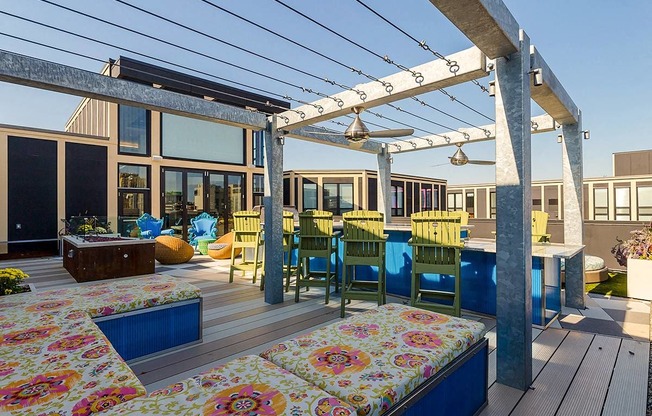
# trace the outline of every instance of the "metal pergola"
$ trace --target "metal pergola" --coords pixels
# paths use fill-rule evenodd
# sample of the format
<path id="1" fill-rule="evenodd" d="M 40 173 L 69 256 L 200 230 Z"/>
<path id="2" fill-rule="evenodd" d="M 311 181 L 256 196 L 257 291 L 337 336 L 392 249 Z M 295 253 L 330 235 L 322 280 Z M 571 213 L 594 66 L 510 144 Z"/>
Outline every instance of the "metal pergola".
<path id="1" fill-rule="evenodd" d="M 476 129 L 460 129 L 463 138 L 444 140 L 441 135 L 426 137 L 419 141 L 403 140 L 387 143 L 368 141 L 356 150 L 377 155 L 379 181 L 378 204 L 387 221 L 391 222 L 390 195 L 391 155 L 475 141 L 496 140 L 496 184 L 497 206 L 496 241 L 497 305 L 497 381 L 502 384 L 524 390 L 532 383 L 531 280 L 531 134 L 555 130 L 557 124 L 563 128 L 563 172 L 564 240 L 566 244 L 583 245 L 582 194 L 582 136 L 581 113 L 527 35 L 501 0 L 429 0 L 474 43 L 474 47 L 445 57 L 460 66 L 452 72 L 446 60 L 439 59 L 411 69 L 424 77 L 419 84 L 410 73 L 403 71 L 380 79 L 392 83 L 391 93 L 376 81 L 359 86 L 367 93 L 364 102 L 355 91 L 346 91 L 270 117 L 247 110 L 8 52 L 0 52 L 0 80 L 17 84 L 123 104 L 260 131 L 266 130 L 265 185 L 265 230 L 267 246 L 265 254 L 265 301 L 272 304 L 283 302 L 282 212 L 283 208 L 283 144 L 286 137 L 351 148 L 345 138 L 338 134 L 329 135 L 313 124 L 349 113 L 352 107 L 359 105 L 369 108 L 484 77 L 495 71 L 495 97 L 496 123 Z M 576 256 L 566 263 L 566 306 L 584 309 L 584 280 L 582 256 Z M 530 98 L 548 114 L 532 118 Z M 333 98 L 338 98 L 347 105 L 339 106 Z"/>

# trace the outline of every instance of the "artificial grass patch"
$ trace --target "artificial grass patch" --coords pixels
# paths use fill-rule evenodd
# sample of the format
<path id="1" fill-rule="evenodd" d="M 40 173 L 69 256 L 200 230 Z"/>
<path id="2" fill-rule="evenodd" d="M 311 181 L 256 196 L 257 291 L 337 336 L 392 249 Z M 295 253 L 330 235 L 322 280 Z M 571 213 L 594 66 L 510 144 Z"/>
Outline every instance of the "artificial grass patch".
<path id="1" fill-rule="evenodd" d="M 627 296 L 627 277 L 626 273 L 618 272 L 609 272 L 609 279 L 603 282 L 590 284 L 586 284 L 585 287 L 587 292 L 591 293 L 615 296 L 626 298 Z"/>

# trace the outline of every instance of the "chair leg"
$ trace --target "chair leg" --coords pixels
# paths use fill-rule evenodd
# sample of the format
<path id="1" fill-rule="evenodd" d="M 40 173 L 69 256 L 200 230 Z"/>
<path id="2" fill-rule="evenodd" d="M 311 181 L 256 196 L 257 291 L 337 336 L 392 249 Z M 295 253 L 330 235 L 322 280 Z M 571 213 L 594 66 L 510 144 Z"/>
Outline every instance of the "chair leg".
<path id="1" fill-rule="evenodd" d="M 261 284 L 260 291 L 264 290 L 264 286 L 265 282 L 264 281 L 265 277 L 264 260 L 264 256 L 262 261 L 258 262 L 258 257 L 256 257 L 255 269 L 254 273 L 257 273 L 258 268 L 260 268 L 261 272 Z M 256 249 L 258 250 L 260 246 L 257 246 Z"/>
<path id="2" fill-rule="evenodd" d="M 254 267 L 253 272 L 253 278 L 252 283 L 255 284 L 257 279 L 258 259 L 258 247 L 257 245 L 254 249 L 253 266 Z"/>
<path id="3" fill-rule="evenodd" d="M 292 267 L 291 263 L 292 251 L 292 247 L 289 247 L 288 252 L 288 259 L 287 264 L 286 275 L 285 292 L 289 291 L 291 275 L 291 271 Z"/>
<path id="4" fill-rule="evenodd" d="M 304 283 L 306 287 L 306 291 L 307 293 L 310 289 L 310 284 L 309 286 L 310 280 L 310 258 L 306 256 L 305 261 L 306 262 L 305 264 L 306 272 L 304 276 L 305 281 L 304 282 Z"/>
<path id="5" fill-rule="evenodd" d="M 325 286 L 325 304 L 329 304 L 330 286 L 331 279 L 330 272 L 330 256 L 327 260 L 326 265 Z"/>
<path id="6" fill-rule="evenodd" d="M 347 268 L 346 264 L 343 264 L 342 269 L 342 275 L 341 298 L 341 318 L 345 318 L 346 291 L 347 293 Z"/>
<path id="7" fill-rule="evenodd" d="M 233 278 L 235 259 L 235 248 L 232 244 L 231 257 L 230 264 L 229 283 L 231 283 L 233 282 Z"/>
<path id="8" fill-rule="evenodd" d="M 338 280 L 339 278 L 338 259 L 337 251 L 334 251 L 334 258 L 335 270 L 334 274 L 335 282 L 335 292 L 338 293 L 339 291 L 339 284 Z"/>

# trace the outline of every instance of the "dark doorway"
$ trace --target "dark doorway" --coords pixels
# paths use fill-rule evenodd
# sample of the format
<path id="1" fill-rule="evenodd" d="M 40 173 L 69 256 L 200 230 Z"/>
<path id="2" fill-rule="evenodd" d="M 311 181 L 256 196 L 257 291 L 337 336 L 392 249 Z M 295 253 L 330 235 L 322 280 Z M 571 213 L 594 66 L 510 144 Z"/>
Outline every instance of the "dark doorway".
<path id="1" fill-rule="evenodd" d="M 58 252 L 57 243 L 57 234 L 59 223 L 57 216 L 57 141 L 9 136 L 8 141 L 8 223 L 9 257 L 19 257 L 25 255 L 44 253 L 54 254 Z"/>

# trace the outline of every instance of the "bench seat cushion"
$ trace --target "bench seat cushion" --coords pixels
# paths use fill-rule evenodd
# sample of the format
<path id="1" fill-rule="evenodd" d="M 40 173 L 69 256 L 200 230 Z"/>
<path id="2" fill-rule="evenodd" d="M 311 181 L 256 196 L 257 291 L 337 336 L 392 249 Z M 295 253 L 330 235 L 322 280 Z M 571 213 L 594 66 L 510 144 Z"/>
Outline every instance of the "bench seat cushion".
<path id="1" fill-rule="evenodd" d="M 120 403 L 146 394 L 145 388 L 111 345 L 107 339 L 86 313 L 78 312 L 56 315 L 17 314 L 6 312 L 12 308 L 0 309 L 0 415 L 88 415 Z"/>
<path id="2" fill-rule="evenodd" d="M 355 415 L 355 410 L 350 406 L 271 363 L 257 356 L 246 356 L 162 389 L 152 392 L 149 396 L 136 399 L 112 408 L 106 415 L 257 415 Z"/>
<path id="3" fill-rule="evenodd" d="M 62 289 L 44 291 L 33 294 L 16 295 L 19 299 L 11 297 L 0 297 L 0 306 L 5 302 L 17 301 L 21 304 L 23 313 L 50 314 L 56 314 L 67 313 L 74 310 L 86 312 L 93 318 L 121 313 L 200 297 L 201 293 L 200 289 L 190 284 L 169 276 L 160 275 L 131 279 L 110 280 L 95 284 Z"/>
<path id="4" fill-rule="evenodd" d="M 331 394 L 355 406 L 359 415 L 378 415 L 406 396 L 424 381 L 434 374 L 484 336 L 484 325 L 478 322 L 435 313 L 399 304 L 388 304 L 274 346 L 260 355 Z"/>

